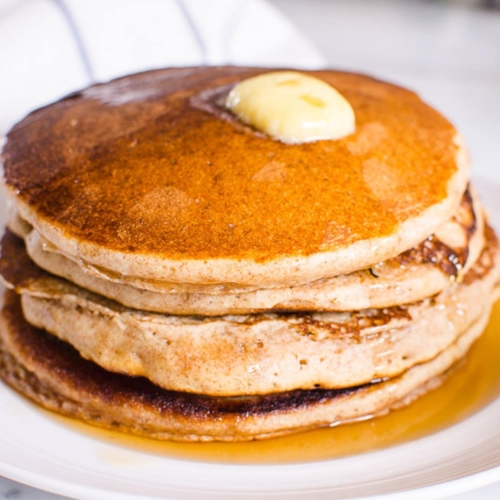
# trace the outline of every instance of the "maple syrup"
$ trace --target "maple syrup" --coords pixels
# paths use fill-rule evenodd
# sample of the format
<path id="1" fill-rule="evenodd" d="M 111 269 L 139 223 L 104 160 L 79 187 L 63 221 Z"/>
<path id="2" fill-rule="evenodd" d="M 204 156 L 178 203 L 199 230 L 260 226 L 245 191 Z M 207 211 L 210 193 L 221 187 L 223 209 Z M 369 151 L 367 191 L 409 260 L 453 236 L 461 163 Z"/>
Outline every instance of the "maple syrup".
<path id="1" fill-rule="evenodd" d="M 239 443 L 174 443 L 136 437 L 101 429 L 64 417 L 47 412 L 59 422 L 73 430 L 110 444 L 138 451 L 180 459 L 226 463 L 262 464 L 307 462 L 336 458 L 383 448 L 426 436 L 463 420 L 487 405 L 500 395 L 500 364 L 497 359 L 500 348 L 500 300 L 493 309 L 489 324 L 481 338 L 477 341 L 465 359 L 452 369 L 440 387 L 419 398 L 410 405 L 378 418 L 268 440 Z"/>

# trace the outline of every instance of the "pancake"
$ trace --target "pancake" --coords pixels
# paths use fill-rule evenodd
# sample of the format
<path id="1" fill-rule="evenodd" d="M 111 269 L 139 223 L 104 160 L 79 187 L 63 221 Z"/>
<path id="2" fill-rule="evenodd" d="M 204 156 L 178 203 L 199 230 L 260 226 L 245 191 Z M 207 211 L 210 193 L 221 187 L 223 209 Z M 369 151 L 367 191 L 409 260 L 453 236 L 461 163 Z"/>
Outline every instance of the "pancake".
<path id="1" fill-rule="evenodd" d="M 491 299 L 484 304 L 484 312 L 477 322 L 454 343 L 432 360 L 414 367 L 395 379 L 384 381 L 374 381 L 364 386 L 338 390 L 295 391 L 263 396 L 228 398 L 217 398 L 162 390 L 145 379 L 113 374 L 84 359 L 69 345 L 28 324 L 23 318 L 18 297 L 13 291 L 7 291 L 0 319 L 0 377 L 14 389 L 41 405 L 56 412 L 82 420 L 97 426 L 153 438 L 183 441 L 241 441 L 274 437 L 323 426 L 335 425 L 386 413 L 392 408 L 411 402 L 414 398 L 439 385 L 441 375 L 466 354 L 471 345 L 484 329 L 488 318 Z"/>
<path id="2" fill-rule="evenodd" d="M 9 132 L 3 153 L 5 181 L 12 204 L 54 250 L 83 267 L 109 275 L 172 283 L 264 286 L 301 284 L 363 269 L 397 255 L 419 244 L 456 212 L 468 180 L 468 159 L 456 130 L 444 117 L 421 101 L 415 93 L 362 75 L 330 71 L 307 72 L 333 85 L 348 99 L 356 114 L 357 132 L 343 139 L 296 145 L 279 143 L 239 122 L 219 104 L 232 86 L 243 79 L 269 70 L 232 67 L 206 67 L 159 70 L 129 76 L 77 92 L 58 102 L 30 114 Z"/>
<path id="3" fill-rule="evenodd" d="M 387 261 L 375 264 L 370 268 L 300 286 L 250 290 L 220 286 L 178 285 L 155 283 L 151 290 L 136 288 L 144 284 L 118 278 L 96 276 L 60 254 L 45 250 L 46 244 L 35 230 L 12 211 L 9 218 L 9 227 L 17 234 L 25 239 L 29 255 L 37 265 L 53 274 L 60 276 L 82 287 L 114 300 L 128 307 L 155 312 L 185 315 L 209 315 L 246 314 L 267 311 L 349 311 L 370 308 L 380 308 L 417 301 L 439 293 L 450 284 L 450 280 L 460 280 L 477 259 L 483 247 L 484 217 L 476 194 L 468 189 L 465 193 L 458 211 L 450 220 L 440 225 L 435 233 L 417 246 Z M 37 287 L 36 282 L 31 282 L 30 287 Z M 189 293 L 194 288 L 197 292 Z"/>
<path id="4" fill-rule="evenodd" d="M 212 317 L 163 315 L 127 308 L 64 281 L 46 277 L 32 265 L 16 243 L 5 237 L 2 246 L 6 254 L 0 262 L 4 279 L 21 293 L 24 315 L 29 323 L 46 330 L 73 345 L 83 357 L 90 359 L 108 370 L 135 376 L 143 376 L 166 389 L 218 396 L 263 394 L 299 389 L 352 387 L 380 378 L 394 377 L 416 365 L 432 359 L 448 347 L 479 318 L 489 300 L 499 276 L 498 245 L 493 231 L 487 227 L 487 244 L 477 262 L 465 276 L 462 283 L 453 283 L 438 295 L 404 306 L 336 313 L 275 313 Z M 36 287 L 29 285 L 38 280 Z"/>
<path id="5" fill-rule="evenodd" d="M 467 152 L 455 127 L 411 91 L 362 75 L 327 70 L 306 72 L 339 90 L 339 98 L 355 115 L 342 138 L 295 144 L 282 143 L 236 118 L 224 104 L 227 94 L 241 81 L 270 70 L 238 67 L 201 67 L 149 71 L 89 87 L 30 114 L 9 132 L 2 154 L 10 224 L 1 244 L 0 273 L 8 288 L 0 318 L 0 377 L 16 390 L 49 409 L 98 425 L 149 437 L 187 441 L 237 441 L 266 438 L 380 415 L 407 403 L 439 384 L 450 368 L 465 355 L 486 324 L 500 274 L 499 245 L 469 180 Z M 296 96 L 314 108 L 327 103 L 305 94 Z"/>

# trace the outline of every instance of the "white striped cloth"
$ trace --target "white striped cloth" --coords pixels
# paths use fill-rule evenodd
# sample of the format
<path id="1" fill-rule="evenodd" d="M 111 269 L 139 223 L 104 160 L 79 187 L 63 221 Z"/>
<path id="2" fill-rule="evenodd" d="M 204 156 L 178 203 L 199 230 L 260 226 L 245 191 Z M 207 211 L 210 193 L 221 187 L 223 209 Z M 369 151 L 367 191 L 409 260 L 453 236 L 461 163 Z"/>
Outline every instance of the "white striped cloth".
<path id="1" fill-rule="evenodd" d="M 129 73 L 161 67 L 206 64 L 232 64 L 311 68 L 324 66 L 324 60 L 310 42 L 272 6 L 263 0 L 0 0 L 0 134 L 4 133 L 17 121 L 30 111 L 96 81 L 105 81 Z"/>

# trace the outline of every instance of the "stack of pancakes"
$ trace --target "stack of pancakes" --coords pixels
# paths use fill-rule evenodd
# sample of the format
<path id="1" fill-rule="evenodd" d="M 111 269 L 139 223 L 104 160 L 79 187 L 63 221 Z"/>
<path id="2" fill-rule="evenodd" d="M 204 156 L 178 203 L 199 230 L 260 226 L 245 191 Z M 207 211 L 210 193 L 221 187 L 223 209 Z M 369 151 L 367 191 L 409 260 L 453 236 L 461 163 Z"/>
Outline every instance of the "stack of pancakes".
<path id="1" fill-rule="evenodd" d="M 8 229 L 3 239 L 0 270 L 7 287 L 1 321 L 0 375 L 6 383 L 49 409 L 98 425 L 156 438 L 180 440 L 244 440 L 268 437 L 380 415 L 433 388 L 442 375 L 466 353 L 487 322 L 499 273 L 497 240 L 468 181 L 468 159 L 454 126 L 410 91 L 361 75 L 330 71 L 309 72 L 338 89 L 354 108 L 357 132 L 343 139 L 291 145 L 278 142 L 240 122 L 223 106 L 225 96 L 236 83 L 267 70 L 229 67 L 154 70 L 93 86 L 29 115 L 9 132 L 3 154 L 5 183 L 10 205 Z"/>

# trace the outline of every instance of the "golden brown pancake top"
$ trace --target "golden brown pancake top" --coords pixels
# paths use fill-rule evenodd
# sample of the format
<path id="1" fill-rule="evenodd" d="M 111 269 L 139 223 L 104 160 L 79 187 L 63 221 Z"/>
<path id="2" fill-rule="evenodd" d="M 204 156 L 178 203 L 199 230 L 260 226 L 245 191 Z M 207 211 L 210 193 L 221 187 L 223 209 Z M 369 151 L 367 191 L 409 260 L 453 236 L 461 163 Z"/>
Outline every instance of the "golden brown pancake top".
<path id="1" fill-rule="evenodd" d="M 449 122 L 410 91 L 361 75 L 329 71 L 310 72 L 336 87 L 355 108 L 357 132 L 341 140 L 289 145 L 271 139 L 238 122 L 219 103 L 235 82 L 268 70 L 228 67 L 158 70 L 134 75 L 89 88 L 30 114 L 10 131 L 3 155 L 6 183 L 41 217 L 63 230 L 66 235 L 117 251 L 159 255 L 174 259 L 234 258 L 264 261 L 283 256 L 308 255 L 347 246 L 359 240 L 394 234 L 400 224 L 447 198 L 447 183 L 457 171 L 456 161 L 457 147 L 453 141 L 456 131 Z"/>

